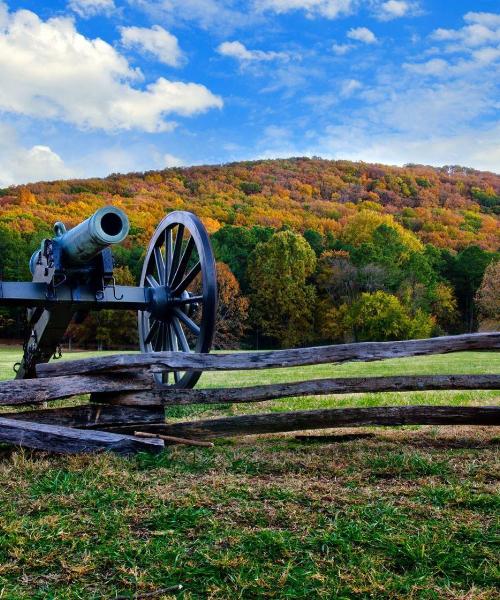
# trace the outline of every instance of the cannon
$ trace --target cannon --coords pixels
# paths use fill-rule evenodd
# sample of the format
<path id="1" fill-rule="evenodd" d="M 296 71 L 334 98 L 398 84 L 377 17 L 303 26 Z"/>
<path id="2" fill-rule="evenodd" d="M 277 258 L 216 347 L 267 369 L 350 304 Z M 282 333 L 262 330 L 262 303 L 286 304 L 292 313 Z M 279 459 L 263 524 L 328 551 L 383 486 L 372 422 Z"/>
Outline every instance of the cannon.
<path id="1" fill-rule="evenodd" d="M 113 273 L 114 264 L 111 247 L 125 240 L 129 230 L 129 222 L 125 213 L 117 207 L 106 206 L 72 229 L 67 230 L 61 221 L 54 224 L 54 238 L 43 240 L 30 259 L 31 282 L 0 282 L 0 304 L 27 308 L 27 322 L 22 361 L 16 365 L 16 379 L 36 378 L 36 365 L 48 361 L 60 351 L 60 343 L 70 322 L 74 319 L 81 322 L 89 311 L 108 309 L 137 310 L 140 348 L 142 352 L 174 351 L 208 353 L 211 348 L 215 326 L 217 303 L 217 286 L 215 262 L 208 234 L 201 221 L 192 213 L 181 211 L 171 212 L 162 220 L 155 232 L 147 250 L 138 287 L 117 285 Z M 202 374 L 198 371 L 155 373 L 158 383 L 179 388 L 192 388 Z"/>

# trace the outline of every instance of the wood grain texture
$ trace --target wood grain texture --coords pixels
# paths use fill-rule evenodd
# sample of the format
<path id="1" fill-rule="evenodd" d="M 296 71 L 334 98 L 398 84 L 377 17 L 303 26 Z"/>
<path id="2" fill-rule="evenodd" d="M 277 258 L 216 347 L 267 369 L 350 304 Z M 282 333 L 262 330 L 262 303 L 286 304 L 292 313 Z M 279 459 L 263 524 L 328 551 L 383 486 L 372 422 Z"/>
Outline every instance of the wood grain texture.
<path id="1" fill-rule="evenodd" d="M 0 405 L 15 405 L 38 404 L 57 399 L 90 393 L 94 391 L 105 392 L 120 392 L 124 390 L 144 390 L 151 389 L 155 384 L 152 377 L 140 377 L 133 374 L 127 375 L 117 373 L 112 375 L 108 374 L 104 375 L 72 376 L 53 377 L 42 379 L 8 380 L 0 382 Z"/>
<path id="2" fill-rule="evenodd" d="M 28 380 L 0 381 L 0 405 L 18 405 L 35 404 L 82 394 L 94 392 L 93 399 L 110 404 L 129 406 L 161 406 L 189 404 L 210 404 L 256 402 L 289 397 L 315 395 L 398 391 L 464 389 L 500 389 L 500 375 L 453 375 L 374 377 L 358 378 L 332 378 L 298 382 L 236 388 L 206 389 L 174 389 L 167 387 L 158 389 L 152 377 L 128 377 L 120 373 L 114 375 L 78 376 L 67 376 Z"/>
<path id="3" fill-rule="evenodd" d="M 195 421 L 142 426 L 143 431 L 179 437 L 201 439 L 294 431 L 346 427 L 417 425 L 500 425 L 500 407 L 491 406 L 485 407 L 433 406 L 420 405 L 416 406 L 395 406 L 314 410 L 246 415 Z M 119 430 L 123 432 L 132 431 L 133 428 L 126 427 Z"/>
<path id="4" fill-rule="evenodd" d="M 331 378 L 297 382 L 235 388 L 207 389 L 172 389 L 154 390 L 143 392 L 123 393 L 109 399 L 109 403 L 133 406 L 165 406 L 189 404 L 218 404 L 256 402 L 293 397 L 332 394 L 342 394 L 376 392 L 398 392 L 436 390 L 459 390 L 500 389 L 500 375 L 437 375 L 435 376 L 407 376 L 348 378 Z"/>
<path id="5" fill-rule="evenodd" d="M 159 453 L 164 447 L 163 441 L 157 438 L 149 439 L 136 438 L 132 436 L 100 431 L 75 429 L 67 427 L 15 420 L 0 417 L 0 442 L 18 445 L 25 447 L 57 453 L 90 453 L 108 451 L 126 455 L 141 451 Z"/>
<path id="6" fill-rule="evenodd" d="M 37 365 L 37 377 L 47 377 L 104 372 L 116 372 L 142 368 L 177 370 L 235 370 L 277 368 L 354 361 L 370 361 L 407 356 L 411 356 L 474 350 L 491 350 L 500 348 L 500 332 L 492 332 L 440 337 L 430 339 L 386 342 L 367 342 L 351 344 L 282 350 L 269 352 L 249 352 L 233 354 L 206 354 L 170 352 L 116 355 Z"/>
<path id="7" fill-rule="evenodd" d="M 72 407 L 5 413 L 0 414 L 1 417 L 10 419 L 79 428 L 97 428 L 108 425 L 123 425 L 131 423 L 138 425 L 145 423 L 156 423 L 165 421 L 164 407 L 155 407 L 151 408 L 87 404 L 85 405 Z"/>

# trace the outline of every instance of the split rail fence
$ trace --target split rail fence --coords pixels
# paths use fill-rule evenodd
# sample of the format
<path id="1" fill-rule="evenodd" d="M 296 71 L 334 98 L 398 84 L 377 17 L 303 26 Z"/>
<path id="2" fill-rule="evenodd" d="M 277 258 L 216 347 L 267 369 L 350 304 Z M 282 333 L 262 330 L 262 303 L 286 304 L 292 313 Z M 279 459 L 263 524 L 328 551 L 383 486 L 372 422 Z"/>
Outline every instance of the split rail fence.
<path id="1" fill-rule="evenodd" d="M 439 425 L 500 425 L 500 406 L 444 406 L 426 405 L 341 408 L 246 415 L 181 422 L 165 421 L 165 407 L 192 404 L 256 403 L 290 397 L 371 392 L 396 392 L 438 390 L 500 390 L 500 374 L 406 375 L 375 377 L 332 378 L 246 387 L 234 387 L 215 389 L 177 389 L 157 384 L 153 373 L 176 370 L 229 371 L 293 367 L 332 363 L 332 375 L 336 364 L 352 361 L 373 361 L 392 358 L 475 350 L 500 350 L 500 332 L 494 332 L 395 342 L 373 342 L 262 352 L 207 354 L 168 352 L 116 355 L 43 364 L 37 365 L 37 379 L 0 381 L 0 406 L 26 407 L 86 394 L 91 394 L 88 404 L 59 408 L 44 408 L 0 413 L 0 441 L 55 452 L 91 452 L 109 450 L 125 454 L 138 451 L 160 451 L 169 437 L 202 440 L 219 437 L 358 426 Z M 134 435 L 138 432 L 154 436 Z"/>

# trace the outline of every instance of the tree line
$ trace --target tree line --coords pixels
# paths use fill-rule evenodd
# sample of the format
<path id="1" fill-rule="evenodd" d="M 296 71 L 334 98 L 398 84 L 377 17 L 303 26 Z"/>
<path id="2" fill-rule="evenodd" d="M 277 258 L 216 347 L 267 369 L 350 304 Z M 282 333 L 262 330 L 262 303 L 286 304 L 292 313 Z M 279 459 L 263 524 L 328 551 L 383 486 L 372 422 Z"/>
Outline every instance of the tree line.
<path id="1" fill-rule="evenodd" d="M 499 254 L 472 245 L 457 253 L 424 244 L 390 217 L 370 210 L 359 212 L 340 237 L 324 236 L 311 229 L 300 234 L 287 228 L 223 226 L 210 236 L 217 262 L 219 297 L 218 322 L 215 343 L 217 348 L 256 347 L 284 347 L 337 342 L 407 339 L 474 331 L 482 323 L 491 328 L 498 327 L 500 297 L 499 288 Z M 136 315 L 131 312 L 105 310 L 91 315 L 81 324 L 71 324 L 65 341 L 80 347 L 94 348 L 133 347 L 137 344 Z M 30 279 L 28 263 L 36 236 L 26 237 L 0 224 L 0 249 L 4 279 L 25 280 Z M 117 283 L 136 285 L 144 252 L 135 248 L 116 248 L 115 253 Z M 23 312 L 5 308 L 0 311 L 0 337 L 22 337 Z"/>
<path id="2" fill-rule="evenodd" d="M 498 256 L 500 200 L 500 176 L 456 166 L 433 168 L 413 164 L 402 168 L 322 159 L 290 158 L 115 175 L 102 179 L 44 182 L 0 190 L 0 268 L 3 279 L 29 280 L 28 259 L 43 237 L 50 237 L 53 222 L 60 219 L 71 228 L 104 204 L 114 204 L 126 211 L 132 225 L 126 242 L 114 250 L 119 283 L 137 283 L 146 247 L 159 220 L 171 210 L 190 210 L 199 215 L 210 233 L 218 265 L 220 298 L 218 346 L 281 346 L 368 339 L 399 339 L 475 330 L 479 326 L 493 328 L 498 310 Z M 135 316 L 103 312 L 88 319 L 85 325 L 71 326 L 69 340 L 80 345 L 107 347 L 116 342 L 125 346 L 136 344 Z M 0 310 L 0 338 L 21 336 L 23 320 L 21 312 Z"/>

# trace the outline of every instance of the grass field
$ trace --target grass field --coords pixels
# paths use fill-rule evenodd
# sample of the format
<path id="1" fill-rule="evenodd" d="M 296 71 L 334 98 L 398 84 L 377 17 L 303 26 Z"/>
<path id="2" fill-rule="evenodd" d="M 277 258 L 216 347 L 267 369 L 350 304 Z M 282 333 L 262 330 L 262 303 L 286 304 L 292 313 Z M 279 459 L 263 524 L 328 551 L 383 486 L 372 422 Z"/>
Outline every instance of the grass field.
<path id="1" fill-rule="evenodd" d="M 289 598 L 370 598 L 495 599 L 499 597 L 498 476 L 498 431 L 485 427 L 406 427 L 332 431 L 322 440 L 298 442 L 292 434 L 220 440 L 213 449 L 171 447 L 157 457 L 142 455 L 127 459 L 110 455 L 59 457 L 4 447 L 0 457 L 0 599 L 42 598 L 73 599 L 132 598 L 158 591 L 154 598 Z M 200 386 L 246 385 L 332 376 L 461 373 L 500 373 L 500 353 L 470 353 L 257 372 L 204 373 Z M 384 404 L 497 404 L 497 392 L 418 392 L 397 394 L 369 394 L 292 399 L 249 405 L 170 409 L 171 419 L 293 409 Z M 9 378 L 18 353 L 0 349 L 0 378 Z M 160 594 L 162 589 L 182 583 L 182 592 Z M 341 436 L 354 432 L 369 436 L 355 440 Z"/>

